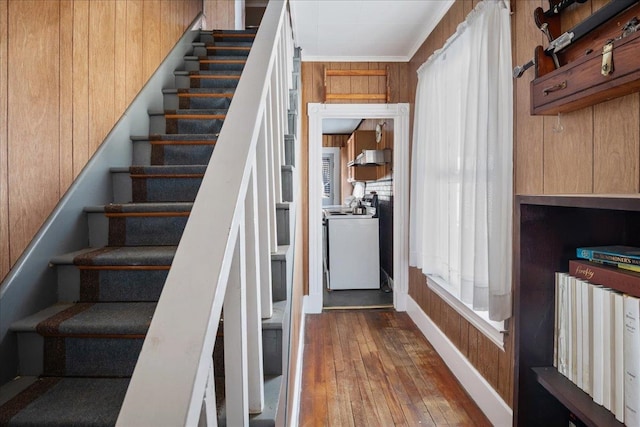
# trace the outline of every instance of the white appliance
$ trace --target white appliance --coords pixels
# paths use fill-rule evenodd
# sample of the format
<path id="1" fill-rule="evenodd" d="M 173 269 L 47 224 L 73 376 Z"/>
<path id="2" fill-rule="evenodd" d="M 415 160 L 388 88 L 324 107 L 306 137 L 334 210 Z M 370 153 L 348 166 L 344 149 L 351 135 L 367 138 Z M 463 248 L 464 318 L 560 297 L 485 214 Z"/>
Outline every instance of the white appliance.
<path id="1" fill-rule="evenodd" d="M 329 290 L 348 289 L 380 289 L 379 262 L 379 232 L 378 219 L 372 215 L 343 214 L 330 214 L 326 217 L 328 232 L 328 263 L 329 275 L 328 286 Z"/>

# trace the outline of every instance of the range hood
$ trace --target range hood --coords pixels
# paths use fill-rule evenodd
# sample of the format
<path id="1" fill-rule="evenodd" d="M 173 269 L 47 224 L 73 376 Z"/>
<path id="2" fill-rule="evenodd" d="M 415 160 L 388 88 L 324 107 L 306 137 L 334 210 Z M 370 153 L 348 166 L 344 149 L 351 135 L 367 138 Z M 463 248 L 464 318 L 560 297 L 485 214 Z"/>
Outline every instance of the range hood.
<path id="1" fill-rule="evenodd" d="M 356 158 L 356 159 L 348 163 L 348 166 L 370 166 L 383 165 L 391 162 L 391 149 L 385 149 L 381 150 L 363 150 Z"/>

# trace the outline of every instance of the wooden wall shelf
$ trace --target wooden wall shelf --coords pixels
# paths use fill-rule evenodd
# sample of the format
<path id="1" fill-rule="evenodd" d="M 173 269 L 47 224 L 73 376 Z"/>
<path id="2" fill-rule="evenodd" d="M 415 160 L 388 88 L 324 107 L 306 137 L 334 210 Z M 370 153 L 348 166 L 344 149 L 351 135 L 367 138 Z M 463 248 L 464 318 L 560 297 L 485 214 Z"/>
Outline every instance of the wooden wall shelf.
<path id="1" fill-rule="evenodd" d="M 347 100 L 376 101 L 386 103 L 390 103 L 391 99 L 391 95 L 389 77 L 389 68 L 372 70 L 342 70 L 328 69 L 324 66 L 323 93 L 324 102 L 331 100 Z M 328 83 L 330 77 L 385 77 L 385 93 L 328 93 Z"/>

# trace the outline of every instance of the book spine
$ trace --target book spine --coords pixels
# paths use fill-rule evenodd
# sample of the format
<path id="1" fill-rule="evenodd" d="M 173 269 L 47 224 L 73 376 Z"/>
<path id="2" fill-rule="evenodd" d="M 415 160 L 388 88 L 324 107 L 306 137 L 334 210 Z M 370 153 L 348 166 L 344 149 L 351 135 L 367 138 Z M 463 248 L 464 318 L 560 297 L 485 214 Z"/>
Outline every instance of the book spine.
<path id="1" fill-rule="evenodd" d="M 603 358 L 604 352 L 603 348 L 604 344 L 604 330 L 603 326 L 604 308 L 604 288 L 597 286 L 593 286 L 593 314 L 594 312 L 593 328 L 594 332 L 593 337 L 593 399 L 596 404 L 602 405 L 604 400 L 604 393 L 603 382 L 604 360 Z"/>
<path id="2" fill-rule="evenodd" d="M 582 373 L 584 368 L 583 363 L 583 340 L 584 336 L 583 319 L 582 290 L 581 289 L 582 281 L 572 276 L 571 280 L 574 296 L 573 314 L 575 318 L 575 328 L 574 332 L 575 340 L 574 354 L 575 360 L 574 364 L 575 372 L 574 382 L 580 389 L 584 390 L 584 382 Z"/>
<path id="3" fill-rule="evenodd" d="M 567 309 L 568 302 L 567 291 L 568 274 L 562 272 L 559 276 L 559 302 L 558 325 L 558 359 L 557 366 L 558 372 L 566 377 L 569 377 L 568 368 L 568 339 L 567 335 L 568 331 L 567 322 L 568 324 Z"/>
<path id="4" fill-rule="evenodd" d="M 618 263 L 634 265 L 640 265 L 640 258 L 632 255 L 628 255 L 600 250 L 589 248 L 577 248 L 576 253 L 577 257 L 582 259 L 595 260 L 601 260 L 610 262 L 614 263 Z"/>
<path id="5" fill-rule="evenodd" d="M 592 379 L 591 375 L 592 351 L 591 338 L 593 333 L 592 312 L 593 314 L 592 293 L 592 286 L 585 281 L 579 280 L 581 290 L 582 304 L 582 324 L 583 328 L 582 347 L 582 363 L 583 369 L 582 373 L 583 381 L 583 389 L 587 394 L 592 395 Z"/>
<path id="6" fill-rule="evenodd" d="M 636 426 L 640 425 L 640 299 L 625 295 L 624 300 L 624 407 L 625 405 L 624 417 L 626 424 L 630 426 Z"/>
<path id="7" fill-rule="evenodd" d="M 587 281 L 593 284 L 607 286 L 629 295 L 640 297 L 640 275 L 633 272 L 593 262 L 578 260 L 569 260 L 569 273 L 573 276 Z"/>
<path id="8" fill-rule="evenodd" d="M 613 314 L 614 314 L 613 327 L 614 335 L 613 333 L 614 344 L 612 348 L 614 354 L 611 359 L 612 363 L 612 388 L 613 392 L 612 407 L 612 411 L 619 422 L 624 422 L 624 346 L 623 342 L 624 330 L 624 299 L 623 294 L 616 292 L 612 292 L 614 301 Z"/>
<path id="9" fill-rule="evenodd" d="M 612 371 L 612 360 L 614 355 L 613 348 L 614 343 L 613 318 L 613 293 L 611 289 L 605 288 L 603 294 L 603 381 L 603 405 L 607 410 L 612 411 L 613 390 Z"/>

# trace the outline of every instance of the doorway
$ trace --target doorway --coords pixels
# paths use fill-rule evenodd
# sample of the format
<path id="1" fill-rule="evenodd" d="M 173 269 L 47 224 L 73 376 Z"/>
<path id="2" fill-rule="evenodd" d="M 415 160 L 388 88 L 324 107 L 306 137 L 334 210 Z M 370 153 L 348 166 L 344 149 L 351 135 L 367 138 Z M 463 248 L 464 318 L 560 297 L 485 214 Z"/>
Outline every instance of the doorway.
<path id="1" fill-rule="evenodd" d="M 353 118 L 390 119 L 394 120 L 394 147 L 392 159 L 394 172 L 393 187 L 394 198 L 393 215 L 393 260 L 394 282 L 393 303 L 396 310 L 405 312 L 408 287 L 408 214 L 409 154 L 409 104 L 325 104 L 309 103 L 308 107 L 309 117 L 309 270 L 309 295 L 305 297 L 305 313 L 321 313 L 323 306 L 323 302 L 322 211 L 322 123 L 323 119 Z"/>

